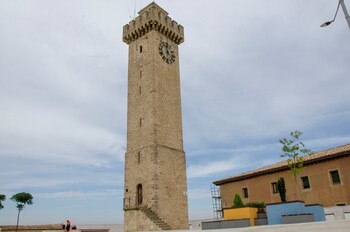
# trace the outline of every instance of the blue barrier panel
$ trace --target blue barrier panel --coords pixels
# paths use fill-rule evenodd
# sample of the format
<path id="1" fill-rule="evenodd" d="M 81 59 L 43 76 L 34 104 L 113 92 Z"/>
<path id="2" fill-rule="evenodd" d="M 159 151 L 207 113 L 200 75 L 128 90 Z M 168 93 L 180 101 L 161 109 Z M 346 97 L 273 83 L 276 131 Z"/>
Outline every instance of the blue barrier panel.
<path id="1" fill-rule="evenodd" d="M 303 201 L 290 201 L 292 202 L 276 203 L 270 204 L 266 204 L 266 208 L 268 220 L 268 224 L 271 225 L 278 224 L 282 224 L 282 215 L 303 214 L 305 213 L 305 206 Z"/>

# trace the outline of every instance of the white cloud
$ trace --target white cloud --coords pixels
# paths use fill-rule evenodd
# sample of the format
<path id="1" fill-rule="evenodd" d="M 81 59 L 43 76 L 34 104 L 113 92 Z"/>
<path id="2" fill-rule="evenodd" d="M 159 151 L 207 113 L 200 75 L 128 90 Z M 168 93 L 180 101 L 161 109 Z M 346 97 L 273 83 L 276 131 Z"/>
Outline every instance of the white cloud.
<path id="1" fill-rule="evenodd" d="M 203 199 L 207 199 L 211 197 L 211 194 L 209 186 L 208 188 L 190 188 L 188 191 L 188 197 L 190 200 L 193 199 L 198 200 Z"/>
<path id="2" fill-rule="evenodd" d="M 334 147 L 347 144 L 350 144 L 350 136 L 346 136 L 344 137 L 341 136 L 337 137 L 331 137 L 314 139 L 308 140 L 304 142 L 305 144 L 311 147 L 314 147 L 319 148 L 319 150 L 315 150 L 315 152 L 320 151 L 320 149 L 321 149 L 325 149 Z"/>
<path id="3" fill-rule="evenodd" d="M 235 158 L 233 159 L 224 160 L 216 161 L 208 161 L 207 163 L 203 164 L 193 164 L 188 166 L 187 173 L 188 178 L 192 178 L 207 177 L 211 175 L 220 173 L 228 171 L 232 171 L 238 168 L 240 168 L 244 167 L 244 164 L 243 166 L 240 158 Z"/>
<path id="4" fill-rule="evenodd" d="M 112 196 L 115 197 L 122 197 L 123 191 L 111 189 L 107 190 L 99 191 L 92 191 L 88 192 L 84 191 L 73 191 L 63 192 L 43 193 L 37 193 L 36 196 L 37 198 L 56 199 L 65 199 L 63 198 L 74 199 L 101 199 Z"/>
<path id="5" fill-rule="evenodd" d="M 187 154 L 188 157 L 191 156 L 197 157 L 195 156 L 211 155 L 215 154 L 215 156 L 225 155 L 236 154 L 244 154 L 248 153 L 251 154 L 270 151 L 276 148 L 277 147 L 277 143 L 273 144 L 264 144 L 248 145 L 241 147 L 233 147 L 215 148 L 199 149 L 191 150 L 191 152 Z"/>
<path id="6" fill-rule="evenodd" d="M 78 188 L 93 188 L 97 191 L 102 188 L 122 188 L 123 184 L 123 176 L 120 171 L 115 173 L 116 166 L 111 173 L 108 168 L 97 171 L 90 169 L 79 169 L 74 165 L 67 167 L 56 165 L 57 166 L 40 167 L 40 165 L 32 164 L 26 171 L 31 175 L 23 175 L 23 171 L 19 165 L 14 165 L 14 168 L 18 167 L 19 170 L 12 172 L 1 171 L 0 173 L 3 178 L 0 182 L 3 190 L 12 192 L 25 190 L 26 189 L 30 189 L 38 192 L 41 189 L 53 189 Z"/>

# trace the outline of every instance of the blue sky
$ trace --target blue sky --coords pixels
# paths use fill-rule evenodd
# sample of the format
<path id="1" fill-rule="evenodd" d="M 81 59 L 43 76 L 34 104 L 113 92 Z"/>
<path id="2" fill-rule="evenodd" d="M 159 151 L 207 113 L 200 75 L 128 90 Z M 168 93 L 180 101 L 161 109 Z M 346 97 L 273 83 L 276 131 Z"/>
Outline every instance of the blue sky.
<path id="1" fill-rule="evenodd" d="M 277 0 L 218 1 L 200 0 L 158 0 L 158 4 L 169 12 L 169 16 L 185 27 L 185 42 L 180 47 L 180 66 L 184 143 L 187 161 L 189 208 L 190 219 L 213 218 L 210 186 L 212 181 L 281 161 L 278 140 L 296 129 L 304 132 L 302 139 L 307 147 L 315 151 L 350 143 L 350 51 L 349 42 L 350 32 L 341 10 L 334 24 L 322 29 L 320 24 L 333 18 L 338 1 L 287 0 L 282 2 Z M 74 224 L 122 223 L 123 176 L 126 139 L 127 77 L 128 46 L 122 42 L 122 27 L 130 21 L 133 14 L 151 2 L 142 0 L 131 1 L 121 0 L 107 1 L 71 0 L 0 0 L 0 192 L 8 197 L 18 192 L 30 192 L 34 197 L 34 204 L 25 208 L 21 216 L 21 224 L 61 223 L 68 219 Z M 17 214 L 14 202 L 6 200 L 0 214 L 0 224 L 15 224 Z"/>

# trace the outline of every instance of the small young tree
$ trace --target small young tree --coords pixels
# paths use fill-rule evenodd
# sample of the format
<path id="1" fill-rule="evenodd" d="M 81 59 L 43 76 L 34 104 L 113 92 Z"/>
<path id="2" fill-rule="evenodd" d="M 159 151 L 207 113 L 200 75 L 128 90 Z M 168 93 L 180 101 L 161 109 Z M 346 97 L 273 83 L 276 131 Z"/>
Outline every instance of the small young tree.
<path id="1" fill-rule="evenodd" d="M 282 202 L 286 202 L 286 193 L 285 182 L 283 177 L 282 177 L 278 179 L 277 184 L 277 188 Z"/>
<path id="2" fill-rule="evenodd" d="M 305 148 L 305 147 L 304 143 L 300 142 L 298 142 L 298 140 L 302 134 L 303 133 L 297 130 L 295 131 L 290 133 L 291 139 L 283 138 L 279 140 L 282 146 L 282 153 L 280 156 L 283 158 L 287 158 L 288 166 L 290 170 L 292 175 L 294 176 L 295 184 L 297 187 L 297 174 L 303 170 L 303 165 L 304 159 L 303 156 L 307 155 L 311 154 L 312 153 L 310 149 Z M 297 189 L 296 190 L 298 195 L 300 194 L 299 193 Z M 304 155 L 302 156 L 298 156 L 300 155 Z"/>
<path id="3" fill-rule="evenodd" d="M 298 142 L 298 140 L 302 134 L 303 133 L 297 130 L 295 131 L 290 133 L 291 139 L 283 138 L 278 141 L 282 144 L 282 153 L 280 156 L 283 158 L 287 158 L 288 166 L 293 176 L 296 178 L 297 174 L 303 169 L 303 161 L 304 161 L 303 157 L 298 155 L 307 155 L 311 154 L 311 150 L 310 150 L 306 148 L 305 147 L 304 143 L 300 142 Z"/>
<path id="4" fill-rule="evenodd" d="M 16 232 L 18 231 L 19 220 L 20 212 L 24 209 L 25 205 L 32 205 L 33 203 L 32 198 L 33 200 L 33 196 L 29 193 L 23 192 L 19 193 L 18 193 L 12 196 L 13 197 L 9 198 L 17 203 L 18 214 L 17 219 Z"/>
<path id="5" fill-rule="evenodd" d="M 233 203 L 233 207 L 243 207 L 244 205 L 244 204 L 241 198 L 240 194 L 236 193 L 234 197 Z"/>
<path id="6" fill-rule="evenodd" d="M 2 194 L 0 194 L 0 210 L 4 208 L 3 204 L 2 206 L 2 201 L 5 201 L 6 200 L 6 196 Z"/>

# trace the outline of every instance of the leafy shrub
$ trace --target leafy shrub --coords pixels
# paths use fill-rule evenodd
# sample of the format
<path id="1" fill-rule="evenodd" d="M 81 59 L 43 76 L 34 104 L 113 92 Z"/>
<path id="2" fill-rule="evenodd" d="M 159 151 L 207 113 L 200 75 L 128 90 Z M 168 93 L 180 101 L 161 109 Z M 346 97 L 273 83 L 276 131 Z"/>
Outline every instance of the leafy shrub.
<path id="1" fill-rule="evenodd" d="M 258 208 L 258 213 L 263 213 L 264 211 L 265 206 L 264 202 L 250 202 L 244 205 L 248 207 L 253 207 Z"/>
<path id="2" fill-rule="evenodd" d="M 244 204 L 241 198 L 240 194 L 236 193 L 234 197 L 233 203 L 233 207 L 243 207 L 244 205 Z"/>
<path id="3" fill-rule="evenodd" d="M 264 208 L 265 206 L 264 202 L 250 202 L 244 205 L 248 207 L 249 207 Z"/>

